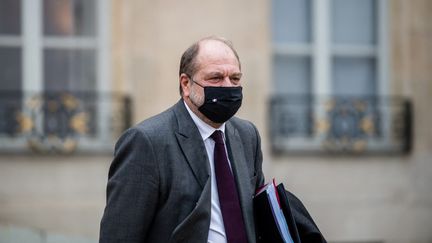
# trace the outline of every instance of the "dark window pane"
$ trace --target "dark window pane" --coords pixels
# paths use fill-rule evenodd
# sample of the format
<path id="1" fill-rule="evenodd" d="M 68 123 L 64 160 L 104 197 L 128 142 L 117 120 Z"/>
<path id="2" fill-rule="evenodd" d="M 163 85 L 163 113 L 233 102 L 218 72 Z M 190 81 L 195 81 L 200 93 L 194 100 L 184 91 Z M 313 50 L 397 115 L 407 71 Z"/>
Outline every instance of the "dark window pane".
<path id="1" fill-rule="evenodd" d="M 0 76 L 0 136 L 5 135 L 13 135 L 18 132 L 18 124 L 17 120 L 19 113 L 21 110 L 22 99 L 21 88 L 22 81 L 21 80 L 21 52 L 20 48 L 8 48 L 0 47 L 0 68 L 1 66 Z"/>
<path id="2" fill-rule="evenodd" d="M 347 96 L 345 95 L 367 96 L 376 95 L 376 71 L 375 67 L 376 63 L 374 58 L 352 58 L 338 57 L 334 58 L 333 73 L 334 76 L 333 81 L 333 90 L 336 95 Z"/>
<path id="3" fill-rule="evenodd" d="M 50 91 L 61 91 L 65 90 L 72 91 L 94 91 L 96 83 L 95 66 L 95 50 L 74 50 L 52 49 L 47 49 L 44 53 L 44 72 L 45 90 Z"/>
<path id="4" fill-rule="evenodd" d="M 19 0 L 0 0 L 0 35 L 2 34 L 19 35 L 21 32 L 21 1 Z"/>
<path id="5" fill-rule="evenodd" d="M 0 65 L 1 69 L 0 74 L 0 90 L 20 90 L 21 88 L 21 48 L 0 47 Z"/>
<path id="6" fill-rule="evenodd" d="M 376 14 L 377 10 L 377 0 L 332 0 L 332 12 L 333 42 L 343 44 L 372 44 L 376 43 L 376 38 L 377 18 Z"/>
<path id="7" fill-rule="evenodd" d="M 307 43 L 311 41 L 311 24 L 312 20 L 311 13 L 311 4 L 310 0 L 273 0 L 272 5 L 272 25 L 273 41 L 277 43 Z"/>
<path id="8" fill-rule="evenodd" d="M 44 32 L 45 35 L 63 36 L 95 36 L 95 23 L 96 21 L 95 0 L 44 0 L 44 12 L 43 16 Z"/>
<path id="9" fill-rule="evenodd" d="M 280 55 L 276 55 L 274 58 L 273 69 L 274 78 L 275 82 L 275 94 L 309 94 L 311 90 L 311 61 L 309 57 L 292 57 Z"/>

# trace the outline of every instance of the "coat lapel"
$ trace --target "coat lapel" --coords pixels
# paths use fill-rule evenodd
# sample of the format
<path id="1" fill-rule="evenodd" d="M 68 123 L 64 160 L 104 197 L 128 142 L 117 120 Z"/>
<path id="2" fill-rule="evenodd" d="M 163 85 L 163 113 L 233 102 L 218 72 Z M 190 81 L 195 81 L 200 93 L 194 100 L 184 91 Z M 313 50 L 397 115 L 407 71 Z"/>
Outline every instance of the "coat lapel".
<path id="1" fill-rule="evenodd" d="M 250 176 L 248 170 L 248 164 L 244 152 L 243 144 L 240 138 L 238 131 L 232 126 L 230 122 L 227 122 L 225 131 L 227 140 L 227 147 L 233 172 L 234 173 L 240 200 L 241 207 L 248 236 L 249 242 L 255 242 L 255 232 L 253 214 L 253 210 L 252 199 L 254 191 L 251 189 L 250 180 Z"/>
<path id="2" fill-rule="evenodd" d="M 203 189 L 206 195 L 210 193 L 209 187 L 210 168 L 209 161 L 206 152 L 205 146 L 197 127 L 188 113 L 182 99 L 174 107 L 174 111 L 176 115 L 178 124 L 178 130 L 175 134 L 179 145 L 196 179 Z M 250 176 L 248 172 L 248 164 L 245 157 L 243 145 L 238 132 L 228 121 L 225 130 L 227 141 L 227 146 L 229 155 L 239 194 L 242 211 L 249 242 L 253 243 L 256 242 L 255 235 L 255 229 L 254 224 L 252 198 L 254 191 L 251 187 L 250 182 Z M 209 212 L 209 207 L 205 209 Z"/>
<path id="3" fill-rule="evenodd" d="M 185 107 L 182 99 L 174 107 L 174 111 L 176 115 L 178 123 L 178 130 L 175 135 L 176 135 L 177 141 L 192 171 L 199 184 L 203 189 L 206 182 L 210 175 L 210 170 L 208 158 L 206 152 L 205 146 L 202 139 L 196 126 Z"/>

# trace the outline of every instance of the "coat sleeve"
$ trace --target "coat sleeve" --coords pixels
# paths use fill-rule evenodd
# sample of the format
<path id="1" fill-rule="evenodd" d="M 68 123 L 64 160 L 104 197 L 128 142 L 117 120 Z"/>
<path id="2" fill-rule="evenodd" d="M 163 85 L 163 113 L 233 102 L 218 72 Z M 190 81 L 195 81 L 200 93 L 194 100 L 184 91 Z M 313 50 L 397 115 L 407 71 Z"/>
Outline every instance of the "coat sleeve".
<path id="1" fill-rule="evenodd" d="M 316 243 L 328 243 L 323 236 L 304 205 L 295 195 L 288 191 L 286 191 L 286 194 L 290 203 L 292 212 L 301 242 Z"/>
<path id="2" fill-rule="evenodd" d="M 142 132 L 136 128 L 132 128 L 125 132 L 117 143 L 115 149 L 114 158 L 110 167 L 108 176 L 106 205 L 101 222 L 100 231 L 100 243 L 119 242 L 126 242 L 130 243 L 139 242 L 145 242 L 150 226 L 157 208 L 158 196 L 159 172 L 153 148 L 150 139 Z"/>
<path id="3" fill-rule="evenodd" d="M 255 188 L 256 190 L 262 186 L 264 184 L 265 180 L 265 178 L 262 169 L 263 158 L 261 146 L 261 139 L 258 131 L 256 127 L 252 124 L 253 127 L 256 135 L 256 139 L 255 158 L 255 167 L 257 178 L 257 183 Z"/>

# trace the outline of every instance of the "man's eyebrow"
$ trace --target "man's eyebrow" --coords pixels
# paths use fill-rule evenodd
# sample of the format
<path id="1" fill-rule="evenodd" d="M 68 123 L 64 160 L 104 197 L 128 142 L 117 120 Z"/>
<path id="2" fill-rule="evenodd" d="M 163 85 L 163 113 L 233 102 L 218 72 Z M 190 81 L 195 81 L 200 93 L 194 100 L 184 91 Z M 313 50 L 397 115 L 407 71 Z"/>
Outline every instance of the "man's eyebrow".
<path id="1" fill-rule="evenodd" d="M 223 76 L 223 73 L 222 72 L 214 71 L 216 72 L 211 72 L 205 75 L 206 76 Z"/>
<path id="2" fill-rule="evenodd" d="M 231 75 L 229 76 L 234 77 L 242 77 L 243 74 L 240 72 L 236 73 L 234 73 Z"/>
<path id="3" fill-rule="evenodd" d="M 223 76 L 225 75 L 221 72 L 215 71 L 216 72 L 211 72 L 205 75 L 205 77 L 219 76 Z M 236 72 L 228 76 L 231 77 L 241 77 L 242 75 L 242 73 L 240 72 Z"/>

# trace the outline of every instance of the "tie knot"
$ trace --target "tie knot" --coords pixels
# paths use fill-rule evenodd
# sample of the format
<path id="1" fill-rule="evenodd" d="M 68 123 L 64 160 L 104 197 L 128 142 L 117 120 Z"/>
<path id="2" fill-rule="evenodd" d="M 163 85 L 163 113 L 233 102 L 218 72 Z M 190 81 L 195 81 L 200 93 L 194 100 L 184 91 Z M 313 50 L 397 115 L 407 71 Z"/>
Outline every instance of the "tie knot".
<path id="1" fill-rule="evenodd" d="M 224 143 L 223 139 L 222 135 L 223 137 L 222 131 L 218 130 L 217 130 L 210 136 L 215 142 L 216 143 L 222 143 L 222 144 Z"/>

